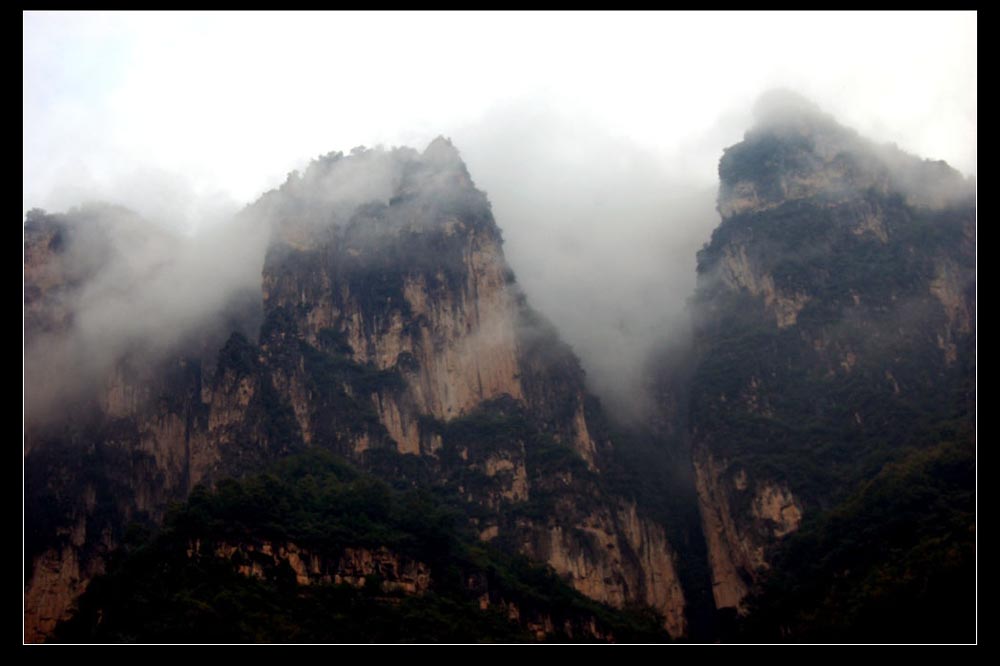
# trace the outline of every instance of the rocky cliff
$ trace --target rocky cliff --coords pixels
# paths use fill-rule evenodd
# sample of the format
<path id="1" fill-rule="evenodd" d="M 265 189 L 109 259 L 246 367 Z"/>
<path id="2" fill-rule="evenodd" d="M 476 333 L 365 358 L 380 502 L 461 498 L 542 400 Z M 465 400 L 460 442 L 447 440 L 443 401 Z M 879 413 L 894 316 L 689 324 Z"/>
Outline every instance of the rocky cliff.
<path id="1" fill-rule="evenodd" d="M 484 195 L 476 189 L 454 146 L 438 138 L 422 154 L 409 149 L 363 150 L 325 156 L 241 213 L 243 224 L 271 228 L 271 239 L 261 270 L 259 334 L 244 323 L 254 320 L 245 304 L 234 306 L 244 325 L 227 338 L 205 334 L 153 355 L 140 348 L 114 359 L 90 378 L 77 416 L 60 420 L 59 428 L 28 407 L 26 436 L 27 512 L 31 533 L 26 551 L 26 640 L 38 640 L 69 612 L 73 600 L 123 537 L 128 523 L 158 524 L 169 501 L 184 498 L 197 484 L 252 472 L 310 446 L 331 450 L 399 484 L 438 487 L 467 508 L 483 539 L 547 563 L 585 595 L 616 606 L 647 604 L 658 610 L 674 637 L 685 633 L 684 598 L 664 531 L 632 498 L 611 493 L 603 475 L 613 463 L 613 446 L 597 402 L 587 394 L 578 362 L 551 327 L 530 309 L 503 257 L 501 236 Z M 30 221 L 26 230 L 26 308 L 31 317 L 52 329 L 61 321 L 57 305 L 73 298 L 71 289 L 54 298 L 51 285 L 73 243 L 57 243 L 78 221 L 70 217 L 42 216 Z M 73 529 L 86 535 L 76 544 Z"/>
<path id="2" fill-rule="evenodd" d="M 29 214 L 25 229 L 25 640 L 44 641 L 63 622 L 62 638 L 84 640 L 136 637 L 254 640 L 417 640 L 424 625 L 443 640 L 634 640 L 672 636 L 780 640 L 915 640 L 964 637 L 975 588 L 975 186 L 946 165 L 873 144 L 798 97 L 780 94 L 763 98 L 755 127 L 720 160 L 719 225 L 698 257 L 698 288 L 692 300 L 693 350 L 671 345 L 655 388 L 663 407 L 648 423 L 624 433 L 586 390 L 580 363 L 544 318 L 530 308 L 503 256 L 501 232 L 454 146 L 440 138 L 425 149 L 363 150 L 324 155 L 240 213 L 236 229 L 266 233 L 266 242 L 234 263 L 252 265 L 252 287 L 219 289 L 198 317 L 153 318 L 164 330 L 126 324 L 151 309 L 101 307 L 105 300 L 137 302 L 127 285 L 158 280 L 173 292 L 169 258 L 178 242 L 121 210 L 83 209 L 65 215 Z M 343 487 L 343 464 L 379 479 Z M 178 586 L 127 594 L 162 573 Z M 334 465 L 336 482 L 314 478 L 310 466 Z M 288 486 L 273 482 L 287 463 L 299 471 Z M 370 625 L 344 608 L 363 608 L 383 621 Z M 230 623 L 233 608 L 246 610 L 247 623 Z M 552 580 L 518 556 L 548 566 Z M 405 520 L 389 509 L 402 496 Z M 333 613 L 340 624 L 316 622 Z"/>
<path id="3" fill-rule="evenodd" d="M 636 516 L 635 505 L 609 510 L 618 500 L 602 498 L 598 514 L 581 505 L 579 495 L 601 495 L 600 467 L 609 464 L 610 439 L 587 422 L 599 408 L 586 394 L 579 365 L 548 325 L 530 310 L 503 258 L 500 236 L 484 197 L 474 187 L 454 147 L 440 138 L 421 155 L 402 150 L 390 155 L 360 152 L 349 158 L 330 156 L 263 205 L 279 223 L 264 269 L 265 316 L 275 324 L 275 334 L 299 341 L 299 354 L 271 362 L 280 378 L 275 384 L 293 408 L 304 441 L 320 435 L 357 461 L 379 457 L 379 447 L 425 457 L 433 478 L 450 478 L 466 499 L 489 509 L 496 517 L 483 517 L 483 538 L 500 539 L 549 564 L 593 598 L 613 604 L 648 603 L 664 614 L 672 634 L 683 633 L 683 598 L 662 528 Z M 312 196 L 310 183 L 330 177 L 346 158 L 361 162 L 352 168 L 393 172 L 397 184 L 388 200 L 371 203 L 332 225 L 303 224 L 283 211 Z M 331 422 L 341 391 L 373 417 L 362 423 L 354 416 Z M 330 365 L 331 359 L 365 369 L 353 386 Z M 538 454 L 549 448 L 565 463 L 559 468 Z M 522 507 L 533 507 L 534 516 L 512 521 L 508 518 Z M 549 465 L 559 476 L 549 480 L 540 472 Z M 261 341 L 265 354 L 276 345 L 267 337 Z M 339 386 L 323 384 L 335 375 Z M 574 475 L 576 460 L 585 463 Z"/>
<path id="4" fill-rule="evenodd" d="M 783 543 L 811 520 L 818 520 L 893 460 L 956 436 L 970 444 L 974 404 L 975 256 L 975 186 L 943 163 L 926 161 L 867 141 L 795 95 L 776 93 L 762 99 L 756 124 L 739 144 L 727 149 L 720 163 L 719 226 L 698 257 L 698 287 L 693 306 L 698 361 L 690 385 L 693 461 L 717 607 L 746 610 L 745 595 L 764 579 Z"/>
<path id="5" fill-rule="evenodd" d="M 636 610 L 617 611 L 586 598 L 548 569 L 481 542 L 473 526 L 455 509 L 424 488 L 396 490 L 322 449 L 314 448 L 268 467 L 268 473 L 220 481 L 212 491 L 198 486 L 185 503 L 174 506 L 157 535 L 132 535 L 114 555 L 106 574 L 96 577 L 78 601 L 79 611 L 55 630 L 55 640 L 73 642 L 175 642 L 315 642 L 668 641 L 660 616 Z"/>

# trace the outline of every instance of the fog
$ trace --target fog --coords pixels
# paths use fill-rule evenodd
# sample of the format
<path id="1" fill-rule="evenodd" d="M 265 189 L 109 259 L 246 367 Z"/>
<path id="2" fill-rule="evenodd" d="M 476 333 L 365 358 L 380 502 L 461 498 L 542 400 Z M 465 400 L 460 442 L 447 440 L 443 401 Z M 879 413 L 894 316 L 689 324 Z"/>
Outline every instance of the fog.
<path id="1" fill-rule="evenodd" d="M 687 319 L 685 306 L 695 284 L 695 255 L 719 220 L 714 208 L 717 186 L 661 160 L 650 150 L 626 138 L 613 136 L 604 128 L 545 109 L 510 104 L 485 117 L 480 125 L 460 129 L 453 138 L 466 157 L 472 177 L 490 196 L 495 217 L 504 232 L 506 256 L 532 305 L 550 318 L 581 359 L 592 387 L 619 416 L 639 416 L 645 407 L 644 370 L 654 344 L 683 334 Z"/>
<path id="2" fill-rule="evenodd" d="M 233 329 L 254 334 L 259 321 L 261 268 L 269 235 L 268 227 L 252 217 L 227 220 L 204 230 L 193 239 L 164 229 L 124 208 L 97 203 L 72 208 L 67 215 L 41 216 L 35 211 L 28 214 L 29 233 L 56 228 L 57 238 L 43 246 L 58 247 L 58 261 L 32 262 L 32 286 L 42 286 L 43 294 L 25 293 L 25 399 L 32 419 L 52 419 L 66 403 L 76 403 L 93 395 L 95 387 L 113 381 L 108 372 L 123 360 L 130 371 L 147 372 L 178 353 L 195 358 L 212 353 Z"/>
<path id="3" fill-rule="evenodd" d="M 795 88 L 858 133 L 975 175 L 977 147 L 977 21 L 975 13 L 904 14 L 692 13 L 468 13 L 166 14 L 26 12 L 23 19 L 23 208 L 61 212 L 91 200 L 132 208 L 157 229 L 161 239 L 149 247 L 129 247 L 106 265 L 73 304 L 84 349 L 119 350 L 126 340 L 143 340 L 154 347 L 171 346 L 216 314 L 233 294 L 258 282 L 265 235 L 232 215 L 320 155 L 363 145 L 424 147 L 437 134 L 452 138 L 478 187 L 486 192 L 504 237 L 507 257 L 532 305 L 549 318 L 580 356 L 593 388 L 623 416 L 642 409 L 644 365 L 652 345 L 682 338 L 687 325 L 684 305 L 694 286 L 695 254 L 719 221 L 715 206 L 718 158 L 751 126 L 754 99 L 774 85 Z M 330 198 L 348 205 L 385 191 L 394 175 L 380 172 L 331 182 Z M 98 366 L 101 353 L 82 355 Z"/>

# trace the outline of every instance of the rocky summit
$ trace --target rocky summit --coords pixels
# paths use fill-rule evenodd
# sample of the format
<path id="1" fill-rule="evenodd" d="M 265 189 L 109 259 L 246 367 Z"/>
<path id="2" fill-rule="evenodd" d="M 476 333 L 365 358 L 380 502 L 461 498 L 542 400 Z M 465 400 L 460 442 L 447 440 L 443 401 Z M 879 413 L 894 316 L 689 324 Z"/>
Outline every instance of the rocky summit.
<path id="1" fill-rule="evenodd" d="M 235 331 L 210 354 L 211 341 L 198 344 L 196 353 L 154 354 L 140 348 L 110 365 L 75 417 L 62 428 L 29 427 L 26 462 L 29 522 L 26 638 L 40 640 L 70 615 L 74 601 L 124 540 L 128 524 L 160 525 L 170 503 L 229 477 L 243 478 L 291 456 L 318 449 L 330 452 L 398 486 L 428 488 L 443 494 L 464 511 L 479 540 L 546 565 L 585 597 L 617 607 L 647 606 L 660 615 L 659 626 L 677 638 L 685 632 L 684 597 L 664 527 L 602 477 L 615 465 L 612 440 L 598 402 L 587 393 L 578 361 L 543 318 L 531 310 L 503 256 L 501 235 L 484 194 L 476 189 L 455 147 L 438 138 L 422 153 L 410 149 L 364 150 L 326 155 L 242 212 L 242 223 L 272 230 L 261 270 L 258 331 Z M 72 229 L 83 222 L 72 216 L 38 216 L 27 224 L 26 276 L 37 321 L 58 320 L 58 300 L 41 276 L 61 275 L 60 260 L 74 251 Z M 198 554 L 246 552 L 246 544 L 219 543 Z M 272 552 L 295 553 L 297 546 L 269 544 Z M 238 319 L 253 322 L 255 308 L 248 306 Z"/>

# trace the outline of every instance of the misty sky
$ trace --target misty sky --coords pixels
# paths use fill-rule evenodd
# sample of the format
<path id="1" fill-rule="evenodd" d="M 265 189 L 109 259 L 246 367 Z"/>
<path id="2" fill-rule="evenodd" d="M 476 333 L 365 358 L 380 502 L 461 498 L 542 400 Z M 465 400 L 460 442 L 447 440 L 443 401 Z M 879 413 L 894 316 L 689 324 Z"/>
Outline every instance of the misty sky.
<path id="1" fill-rule="evenodd" d="M 793 87 L 860 133 L 975 174 L 977 155 L 977 16 L 968 13 L 420 13 L 27 13 L 23 15 L 23 210 L 39 207 L 58 212 L 93 198 L 119 203 L 177 231 L 194 232 L 233 213 L 318 155 L 362 145 L 411 145 L 421 150 L 438 133 L 453 138 L 478 186 L 488 193 L 507 242 L 508 258 L 535 307 L 551 317 L 583 357 L 589 373 L 615 390 L 612 364 L 639 367 L 640 349 L 675 319 L 694 283 L 694 255 L 719 220 L 713 209 L 719 156 L 748 129 L 753 101 L 769 87 Z"/>
<path id="2" fill-rule="evenodd" d="M 721 147 L 740 138 L 752 100 L 766 88 L 780 85 L 794 87 L 858 130 L 927 157 L 944 158 L 965 173 L 975 173 L 977 117 L 976 14 L 660 13 L 499 13 L 332 13 L 326 14 L 28 13 L 23 22 L 24 206 L 65 206 L 73 194 L 125 191 L 154 173 L 161 177 L 162 198 L 195 192 L 211 207 L 226 196 L 241 204 L 280 182 L 285 174 L 315 155 L 360 144 L 425 144 L 438 133 L 460 136 L 506 105 L 523 106 L 637 141 L 661 160 L 682 159 L 711 181 Z M 552 146 L 556 149 L 586 152 L 586 146 Z"/>

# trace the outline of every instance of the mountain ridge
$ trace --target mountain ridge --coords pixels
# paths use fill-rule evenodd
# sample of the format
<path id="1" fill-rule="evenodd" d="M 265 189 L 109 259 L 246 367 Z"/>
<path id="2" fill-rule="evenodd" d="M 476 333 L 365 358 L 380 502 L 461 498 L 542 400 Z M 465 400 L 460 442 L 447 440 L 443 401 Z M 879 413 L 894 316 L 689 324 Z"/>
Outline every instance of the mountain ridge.
<path id="1" fill-rule="evenodd" d="M 327 154 L 240 213 L 245 224 L 274 229 L 262 265 L 260 339 L 231 335 L 211 363 L 182 357 L 166 360 L 176 380 L 155 389 L 138 373 L 113 365 L 92 414 L 91 456 L 96 479 L 87 479 L 34 448 L 56 451 L 65 437 L 28 447 L 32 513 L 58 493 L 71 505 L 33 540 L 27 589 L 29 612 L 29 637 L 44 635 L 103 564 L 130 520 L 158 524 L 169 501 L 182 498 L 198 484 L 248 474 L 310 447 L 325 448 L 405 485 L 419 478 L 459 490 L 483 540 L 496 540 L 549 565 L 590 597 L 620 607 L 637 602 L 654 605 L 675 637 L 684 633 L 684 600 L 663 527 L 638 514 L 634 500 L 609 494 L 600 472 L 614 462 L 598 402 L 587 394 L 578 362 L 548 324 L 529 308 L 502 256 L 500 235 L 484 195 L 475 188 L 453 145 L 439 138 L 422 154 L 407 148 Z M 98 519 L 83 500 L 101 484 L 113 489 L 108 515 Z M 44 478 L 54 464 L 70 481 L 61 488 Z M 125 488 L 100 477 L 127 473 Z M 67 541 L 52 534 L 68 531 L 83 535 Z M 141 466 L 124 462 L 141 453 Z M 104 532 L 100 547 L 89 535 Z M 121 462 L 104 462 L 112 450 Z"/>
<path id="2" fill-rule="evenodd" d="M 651 362 L 651 392 L 659 404 L 649 423 L 624 426 L 589 392 L 580 362 L 552 325 L 530 306 L 503 254 L 503 237 L 489 206 L 451 141 L 439 136 L 425 148 L 358 149 L 324 155 L 239 212 L 235 229 L 252 240 L 233 252 L 255 264 L 203 298 L 208 320 L 179 316 L 185 335 L 150 335 L 154 324 L 135 325 L 133 290 L 114 289 L 121 277 L 166 282 L 182 273 L 162 259 L 154 271 L 135 270 L 120 247 L 142 250 L 142 235 L 124 245 L 101 230 L 101 212 L 31 213 L 25 227 L 26 426 L 25 433 L 25 641 L 54 635 L 126 638 L 137 630 L 97 628 L 103 609 L 134 602 L 113 587 L 140 570 L 122 560 L 148 547 L 185 567 L 223 572 L 238 596 L 252 587 L 273 605 L 316 593 L 317 603 L 351 601 L 380 617 L 394 617 L 393 603 L 441 618 L 461 607 L 498 640 L 621 640 L 663 632 L 675 639 L 746 641 L 920 641 L 936 630 L 945 641 L 967 641 L 975 582 L 976 183 L 945 165 L 874 144 L 798 95 L 778 91 L 757 104 L 757 122 L 719 161 L 718 225 L 697 257 L 698 285 L 691 301 L 692 339 Z M 330 514 L 291 536 L 245 512 L 267 511 L 268 500 L 226 505 L 226 493 L 283 495 L 266 475 L 309 466 L 356 469 L 374 506 L 425 491 L 459 523 L 434 537 L 547 566 L 566 590 L 539 583 L 545 603 L 510 606 L 513 578 L 488 578 L 508 560 L 460 559 L 429 565 L 370 539 L 340 540 L 344 523 Z M 454 565 L 470 579 L 508 586 L 476 611 L 478 583 L 449 588 L 447 601 L 384 600 L 388 591 L 427 594 Z M 178 514 L 204 520 L 190 544 L 170 541 L 171 524 L 136 547 L 135 530 L 155 530 Z M 125 323 L 107 342 L 111 355 L 89 353 L 105 331 L 81 304 L 102 305 L 109 298 L 114 306 L 97 309 Z M 242 538 L 215 538 L 220 514 L 253 526 Z M 220 623 L 241 640 L 289 640 L 262 622 L 252 633 Z M 375 520 L 386 544 L 394 544 L 392 512 Z M 88 373 L 57 372 L 63 359 L 82 359 Z M 119 210 L 106 223 L 109 229 L 136 222 Z M 310 623 L 309 636 L 344 640 Z M 45 392 L 54 379 L 72 391 Z M 519 573 L 538 583 L 540 569 Z M 81 598 L 90 580 L 103 581 Z"/>

